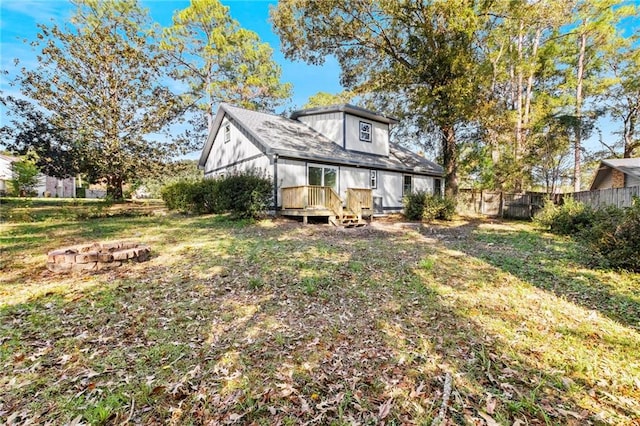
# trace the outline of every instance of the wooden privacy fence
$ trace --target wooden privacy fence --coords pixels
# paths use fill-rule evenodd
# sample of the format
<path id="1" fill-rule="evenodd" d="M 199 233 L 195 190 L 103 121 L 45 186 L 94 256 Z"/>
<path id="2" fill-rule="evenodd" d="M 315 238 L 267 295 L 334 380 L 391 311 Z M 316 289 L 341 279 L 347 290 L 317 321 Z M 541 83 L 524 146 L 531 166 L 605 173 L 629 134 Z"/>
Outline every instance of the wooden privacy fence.
<path id="1" fill-rule="evenodd" d="M 625 207 L 631 207 L 633 202 L 633 197 L 640 197 L 640 186 L 635 186 L 633 187 L 604 189 L 600 190 L 578 192 L 570 194 L 565 194 L 565 196 L 572 197 L 574 200 L 590 206 L 594 208 L 598 208 L 610 205 L 616 206 L 620 208 Z"/>
<path id="2" fill-rule="evenodd" d="M 457 209 L 458 213 L 465 214 L 478 214 L 497 217 L 504 217 L 524 219 L 531 219 L 543 206 L 547 194 L 530 192 L 524 193 L 509 193 L 497 191 L 479 191 L 461 190 L 458 198 Z"/>

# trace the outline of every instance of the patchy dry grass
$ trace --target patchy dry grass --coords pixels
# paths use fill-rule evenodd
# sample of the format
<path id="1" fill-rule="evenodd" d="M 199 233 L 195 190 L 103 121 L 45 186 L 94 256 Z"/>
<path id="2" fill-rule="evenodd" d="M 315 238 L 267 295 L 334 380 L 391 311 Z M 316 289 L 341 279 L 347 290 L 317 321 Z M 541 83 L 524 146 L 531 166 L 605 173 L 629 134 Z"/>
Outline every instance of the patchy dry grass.
<path id="1" fill-rule="evenodd" d="M 453 378 L 446 419 L 451 424 L 632 424 L 640 422 L 640 279 L 637 274 L 590 270 L 580 263 L 580 249 L 570 241 L 541 233 L 524 223 L 458 222 L 429 227 L 406 227 L 391 223 L 349 230 L 279 221 L 233 223 L 220 216 L 111 218 L 66 223 L 56 222 L 0 224 L 0 345 L 0 422 L 67 423 L 76 420 L 89 423 L 190 424 L 431 424 L 441 410 L 445 377 Z M 106 239 L 131 239 L 152 245 L 152 260 L 93 275 L 53 275 L 44 269 L 46 251 L 62 246 Z"/>

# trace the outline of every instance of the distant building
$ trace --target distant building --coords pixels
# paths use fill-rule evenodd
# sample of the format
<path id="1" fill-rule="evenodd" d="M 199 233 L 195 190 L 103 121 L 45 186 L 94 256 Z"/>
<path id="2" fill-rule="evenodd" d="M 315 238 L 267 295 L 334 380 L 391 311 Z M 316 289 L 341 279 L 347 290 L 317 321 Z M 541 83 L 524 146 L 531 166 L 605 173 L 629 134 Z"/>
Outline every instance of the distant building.
<path id="1" fill-rule="evenodd" d="M 74 198 L 76 189 L 76 181 L 74 177 L 62 179 L 42 174 L 38 175 L 38 184 L 33 188 L 37 196 L 42 198 L 46 196 L 64 198 Z M 0 154 L 0 194 L 4 195 L 10 192 L 12 188 L 10 182 L 13 178 L 12 165 L 15 162 L 20 161 L 20 158 L 8 155 Z"/>
<path id="2" fill-rule="evenodd" d="M 640 158 L 627 158 L 623 159 L 609 159 L 601 161 L 589 190 L 595 190 L 615 188 L 622 188 L 636 186 L 640 186 Z"/>

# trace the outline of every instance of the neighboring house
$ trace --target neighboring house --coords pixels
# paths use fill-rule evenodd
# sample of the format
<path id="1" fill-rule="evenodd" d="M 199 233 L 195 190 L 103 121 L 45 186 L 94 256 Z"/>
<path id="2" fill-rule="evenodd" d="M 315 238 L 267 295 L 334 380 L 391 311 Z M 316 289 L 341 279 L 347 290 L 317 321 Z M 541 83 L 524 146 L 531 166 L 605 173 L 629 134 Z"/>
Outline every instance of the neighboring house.
<path id="1" fill-rule="evenodd" d="M 199 168 L 204 169 L 205 177 L 216 177 L 246 170 L 264 170 L 274 181 L 274 205 L 280 214 L 302 216 L 325 216 L 334 221 L 347 220 L 355 216 L 359 219 L 372 213 L 397 212 L 403 209 L 402 199 L 404 194 L 419 190 L 439 194 L 443 193 L 443 169 L 438 165 L 404 148 L 389 141 L 389 128 L 398 120 L 350 105 L 337 105 L 294 112 L 290 119 L 277 115 L 248 110 L 221 103 L 199 161 Z"/>
<path id="2" fill-rule="evenodd" d="M 19 160 L 18 158 L 2 154 L 0 154 L 0 195 L 4 195 L 11 190 L 10 183 L 9 181 L 13 178 L 12 173 L 12 163 Z"/>
<path id="3" fill-rule="evenodd" d="M 76 185 L 75 178 L 60 179 L 55 177 L 39 174 L 38 177 L 38 184 L 33 188 L 38 197 L 49 196 L 55 197 L 70 198 L 75 197 L 75 191 Z M 0 194 L 6 194 L 12 190 L 11 185 L 9 181 L 13 179 L 12 168 L 12 164 L 20 159 L 16 157 L 0 154 Z"/>
<path id="4" fill-rule="evenodd" d="M 640 186 L 640 158 L 627 158 L 623 159 L 610 159 L 601 161 L 593 181 L 589 190 L 596 190 L 614 188 L 622 188 L 636 186 Z"/>

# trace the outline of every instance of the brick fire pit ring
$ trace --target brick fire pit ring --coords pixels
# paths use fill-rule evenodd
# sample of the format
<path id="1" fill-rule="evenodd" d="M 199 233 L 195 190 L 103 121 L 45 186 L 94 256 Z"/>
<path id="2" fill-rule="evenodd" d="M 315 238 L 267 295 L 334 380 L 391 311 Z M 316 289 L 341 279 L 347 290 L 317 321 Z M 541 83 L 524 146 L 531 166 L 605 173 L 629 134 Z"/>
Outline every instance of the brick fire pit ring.
<path id="1" fill-rule="evenodd" d="M 130 242 L 118 241 L 113 242 L 99 242 L 62 248 L 49 252 L 47 262 L 47 269 L 53 272 L 88 271 L 94 271 L 121 266 L 123 263 L 134 260 L 140 262 L 145 261 L 149 259 L 151 249 L 147 245 Z"/>

